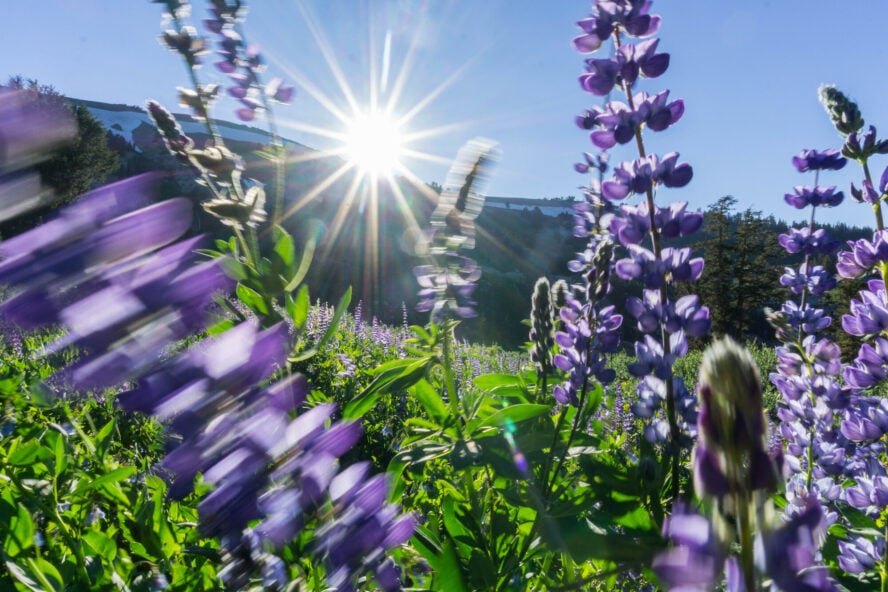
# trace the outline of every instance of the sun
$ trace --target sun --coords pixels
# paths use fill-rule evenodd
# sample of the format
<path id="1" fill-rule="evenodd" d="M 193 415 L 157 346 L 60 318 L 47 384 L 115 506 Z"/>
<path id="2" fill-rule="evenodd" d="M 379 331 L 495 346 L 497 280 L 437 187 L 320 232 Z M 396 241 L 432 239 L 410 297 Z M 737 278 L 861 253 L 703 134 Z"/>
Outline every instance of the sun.
<path id="1" fill-rule="evenodd" d="M 400 160 L 404 153 L 403 137 L 398 122 L 384 111 L 374 109 L 357 113 L 346 123 L 344 137 L 344 150 L 346 159 L 364 173 L 376 178 L 388 176 L 401 167 Z"/>

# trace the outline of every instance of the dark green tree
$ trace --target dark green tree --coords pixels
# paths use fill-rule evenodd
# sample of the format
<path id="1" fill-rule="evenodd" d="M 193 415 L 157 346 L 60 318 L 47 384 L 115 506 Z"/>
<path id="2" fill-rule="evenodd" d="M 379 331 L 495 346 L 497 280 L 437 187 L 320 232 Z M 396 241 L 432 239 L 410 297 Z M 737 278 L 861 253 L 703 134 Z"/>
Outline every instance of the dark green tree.
<path id="1" fill-rule="evenodd" d="M 772 336 L 772 330 L 766 320 L 764 312 L 765 308 L 777 309 L 786 297 L 786 290 L 780 287 L 779 279 L 784 269 L 774 263 L 785 255 L 777 240 L 777 236 L 768 231 L 768 222 L 758 210 L 747 209 L 738 216 L 734 240 L 734 295 L 735 317 L 734 336 L 740 338 L 754 338 L 770 340 Z"/>
<path id="2" fill-rule="evenodd" d="M 699 243 L 705 260 L 704 271 L 695 290 L 705 305 L 709 307 L 712 324 L 711 334 L 715 336 L 732 334 L 733 326 L 731 317 L 733 310 L 732 285 L 734 249 L 732 238 L 732 213 L 737 200 L 731 196 L 724 196 L 708 207 L 704 216 L 703 232 L 708 237 Z"/>
<path id="3" fill-rule="evenodd" d="M 705 215 L 704 228 L 707 238 L 700 242 L 706 262 L 703 275 L 698 283 L 697 292 L 710 310 L 713 336 L 729 335 L 737 339 L 755 338 L 766 341 L 772 339 L 772 332 L 765 319 L 764 308 L 776 308 L 785 297 L 778 281 L 783 268 L 776 263 L 783 255 L 768 221 L 759 210 L 748 209 L 739 214 L 734 212 L 737 200 L 731 196 L 724 196 L 708 208 Z"/>

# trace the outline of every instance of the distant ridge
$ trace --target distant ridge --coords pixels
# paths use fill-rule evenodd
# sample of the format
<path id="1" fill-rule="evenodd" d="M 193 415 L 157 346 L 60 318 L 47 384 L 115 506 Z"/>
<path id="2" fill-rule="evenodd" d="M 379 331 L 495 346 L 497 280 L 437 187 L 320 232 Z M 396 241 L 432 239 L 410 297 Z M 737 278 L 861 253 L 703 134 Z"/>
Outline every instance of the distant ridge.
<path id="1" fill-rule="evenodd" d="M 153 122 L 143 107 L 121 104 L 115 104 L 83 99 L 70 98 L 70 102 L 75 105 L 83 105 L 96 117 L 100 120 L 108 130 L 134 144 L 132 133 L 143 124 L 153 127 Z M 270 143 L 272 137 L 269 132 L 260 128 L 219 119 L 212 119 L 224 139 L 266 145 Z M 173 113 L 186 135 L 199 136 L 206 135 L 205 124 L 194 119 L 191 115 L 180 113 Z M 284 144 L 301 153 L 315 150 L 300 143 L 281 137 Z"/>

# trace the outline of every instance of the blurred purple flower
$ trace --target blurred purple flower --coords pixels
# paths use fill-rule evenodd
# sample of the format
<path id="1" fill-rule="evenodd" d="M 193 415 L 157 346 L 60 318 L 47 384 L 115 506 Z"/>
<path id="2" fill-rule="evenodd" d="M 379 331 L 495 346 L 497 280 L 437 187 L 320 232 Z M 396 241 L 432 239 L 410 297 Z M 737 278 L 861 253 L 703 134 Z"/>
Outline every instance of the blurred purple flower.
<path id="1" fill-rule="evenodd" d="M 841 156 L 840 151 L 836 149 L 829 149 L 821 151 L 810 149 L 806 149 L 792 159 L 792 163 L 799 172 L 826 170 L 839 170 L 843 168 L 847 162 L 845 158 Z"/>

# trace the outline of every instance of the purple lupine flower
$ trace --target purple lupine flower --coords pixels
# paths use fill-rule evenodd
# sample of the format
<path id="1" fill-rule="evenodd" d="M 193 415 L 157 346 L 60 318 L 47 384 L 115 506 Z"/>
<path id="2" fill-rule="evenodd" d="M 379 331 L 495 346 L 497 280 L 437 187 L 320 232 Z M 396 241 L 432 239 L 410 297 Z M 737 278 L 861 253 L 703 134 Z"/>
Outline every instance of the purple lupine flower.
<path id="1" fill-rule="evenodd" d="M 807 290 L 811 294 L 815 296 L 819 296 L 832 289 L 836 286 L 836 279 L 831 276 L 823 267 L 818 265 L 814 266 L 808 271 L 808 263 L 803 263 L 798 271 L 788 267 L 785 268 L 785 272 L 779 280 L 781 285 L 790 288 L 793 294 L 800 294 Z"/>
<path id="2" fill-rule="evenodd" d="M 836 149 L 829 149 L 821 151 L 810 149 L 806 149 L 792 159 L 792 163 L 799 172 L 803 173 L 811 170 L 815 171 L 822 170 L 840 170 L 846 165 L 847 160 L 841 156 L 840 151 Z"/>
<path id="3" fill-rule="evenodd" d="M 877 335 L 888 328 L 888 296 L 885 289 L 884 284 L 881 280 L 869 280 L 867 289 L 860 292 L 860 300 L 852 299 L 850 303 L 850 314 L 842 316 L 842 328 L 851 335 L 860 336 Z"/>
<path id="4" fill-rule="evenodd" d="M 623 45 L 616 53 L 614 59 L 597 59 L 591 58 L 586 61 L 587 74 L 580 76 L 579 80 L 582 88 L 588 92 L 600 96 L 605 96 L 613 90 L 614 86 L 625 84 L 633 86 L 639 75 L 649 78 L 659 77 L 669 66 L 669 54 L 657 54 L 656 49 L 660 39 L 651 39 L 641 42 L 636 45 L 630 44 Z"/>
<path id="5" fill-rule="evenodd" d="M 851 251 L 840 252 L 836 266 L 838 274 L 845 278 L 856 278 L 873 271 L 876 267 L 888 261 L 888 230 L 882 230 L 874 233 L 871 241 L 866 239 L 860 239 L 856 241 L 847 241 Z"/>
<path id="6" fill-rule="evenodd" d="M 660 17 L 648 14 L 651 0 L 635 0 L 621 1 L 598 0 L 596 3 L 597 13 L 591 17 L 581 20 L 577 24 L 585 33 L 572 41 L 579 52 L 590 53 L 596 51 L 616 30 L 623 30 L 629 35 L 636 37 L 645 37 L 655 34 L 659 27 Z"/>
<path id="7" fill-rule="evenodd" d="M 762 533 L 758 543 L 764 570 L 780 590 L 801 590 L 813 592 L 824 591 L 835 591 L 836 587 L 829 577 L 828 569 L 817 562 L 817 550 L 823 534 L 824 516 L 821 504 L 815 499 L 811 499 L 807 508 L 787 523 L 773 530 Z"/>
<path id="8" fill-rule="evenodd" d="M 862 511 L 873 518 L 878 518 L 888 506 L 888 477 L 881 475 L 870 477 L 860 475 L 855 478 L 855 484 L 847 488 L 843 492 L 844 499 L 853 507 Z"/>
<path id="9" fill-rule="evenodd" d="M 634 92 L 633 87 L 640 76 L 652 78 L 661 75 L 669 65 L 669 55 L 658 53 L 659 40 L 653 39 L 634 44 L 626 43 L 624 37 L 653 34 L 659 26 L 659 18 L 628 25 L 625 16 L 637 8 L 639 15 L 646 15 L 651 2 L 596 1 L 594 15 L 579 24 L 585 33 L 574 41 L 581 52 L 595 51 L 609 36 L 614 38 L 613 57 L 605 59 L 591 58 L 586 61 L 587 72 L 580 77 L 581 88 L 602 97 L 618 87 L 626 94 L 625 102 L 609 101 L 602 107 L 595 106 L 576 119 L 580 128 L 591 130 L 590 141 L 602 150 L 637 140 L 639 153 L 637 160 L 625 162 L 615 168 L 613 177 L 589 187 L 604 204 L 638 194 L 646 196 L 639 205 L 621 207 L 619 212 L 610 211 L 596 219 L 579 219 L 574 233 L 590 232 L 593 220 L 614 234 L 629 254 L 616 262 L 613 269 L 621 279 L 642 281 L 644 297 L 627 299 L 628 309 L 643 332 L 658 335 L 664 341 L 658 342 L 649 335 L 635 347 L 642 359 L 633 366 L 639 378 L 638 389 L 640 399 L 632 408 L 651 423 L 644 428 L 647 440 L 660 442 L 681 436 L 676 417 L 670 417 L 670 423 L 662 422 L 656 415 L 661 397 L 669 401 L 670 410 L 674 410 L 678 395 L 671 376 L 671 363 L 686 352 L 687 341 L 684 329 L 698 335 L 708 329 L 708 312 L 693 299 L 685 300 L 677 309 L 667 298 L 667 288 L 676 281 L 695 281 L 703 271 L 703 260 L 691 257 L 690 250 L 662 247 L 659 240 L 686 236 L 698 230 L 702 223 L 702 214 L 685 212 L 687 204 L 681 202 L 659 209 L 653 201 L 659 187 L 685 187 L 694 174 L 688 163 L 678 163 L 678 153 L 673 152 L 661 157 L 645 152 L 641 135 L 646 127 L 655 132 L 663 131 L 680 120 L 684 112 L 684 103 L 681 99 L 669 101 L 669 90 L 654 93 Z M 647 236 L 651 236 L 651 250 L 640 245 Z M 680 485 L 676 476 L 673 483 L 676 496 Z M 656 377 L 645 377 L 646 373 L 657 371 Z"/>
<path id="10" fill-rule="evenodd" d="M 884 154 L 888 153 L 888 140 L 883 140 L 877 141 L 876 136 L 876 130 L 874 126 L 869 126 L 868 130 L 861 134 L 859 130 L 849 134 L 845 139 L 845 143 L 842 148 L 842 154 L 847 157 L 862 162 L 875 154 Z"/>
<path id="11" fill-rule="evenodd" d="M 679 501 L 674 505 L 672 513 L 663 523 L 663 537 L 673 542 L 674 546 L 658 554 L 652 563 L 652 570 L 672 591 L 709 589 L 722 575 L 727 554 L 723 544 L 719 541 L 710 522 L 687 503 Z"/>
<path id="12" fill-rule="evenodd" d="M 829 255 L 835 252 L 839 247 L 839 241 L 833 241 L 824 228 L 813 230 L 809 227 L 799 229 L 790 228 L 787 234 L 783 234 L 779 235 L 778 240 L 780 244 L 788 253 L 792 254 L 801 253 L 807 255 Z"/>
<path id="13" fill-rule="evenodd" d="M 416 522 L 412 515 L 398 516 L 398 507 L 386 503 L 386 489 L 383 477 L 379 476 L 366 480 L 367 463 L 360 463 L 349 468 L 334 479 L 330 487 L 332 501 L 337 509 L 338 519 L 324 525 L 318 533 L 318 551 L 328 565 L 329 572 L 328 583 L 336 589 L 342 589 L 363 574 L 372 573 L 381 589 L 387 592 L 400 589 L 400 578 L 396 567 L 390 562 L 384 560 L 386 552 L 406 542 L 412 536 Z"/>
<path id="14" fill-rule="evenodd" d="M 686 186 L 690 181 L 693 174 L 690 165 L 686 163 L 676 164 L 679 154 L 673 152 L 660 159 L 657 155 L 653 154 L 631 162 L 624 162 L 614 170 L 615 178 L 602 183 L 601 190 L 604 197 L 611 200 L 625 199 L 629 194 L 642 194 L 652 189 L 655 184 L 676 188 Z"/>
<path id="15" fill-rule="evenodd" d="M 866 343 L 862 344 L 855 362 L 854 366 L 847 366 L 844 371 L 845 381 L 854 388 L 861 389 L 872 387 L 888 378 L 888 340 L 878 337 L 872 344 Z"/>
<path id="16" fill-rule="evenodd" d="M 622 316 L 615 313 L 615 308 L 611 306 L 597 310 L 589 303 L 582 304 L 578 299 L 568 293 L 566 306 L 562 307 L 560 314 L 564 329 L 556 333 L 555 340 L 561 348 L 560 352 L 553 357 L 553 363 L 556 368 L 569 373 L 568 380 L 554 388 L 553 395 L 560 404 L 578 405 L 579 401 L 578 393 L 587 388 L 587 382 L 590 377 L 595 377 L 604 386 L 615 379 L 615 371 L 606 367 L 606 361 L 603 354 L 615 351 L 619 346 L 619 335 L 618 330 L 622 322 Z"/>
<path id="17" fill-rule="evenodd" d="M 847 573 L 854 574 L 862 573 L 874 569 L 878 563 L 882 561 L 885 555 L 885 537 L 876 537 L 874 541 L 861 536 L 851 535 L 848 540 L 838 540 L 839 552 L 838 560 L 840 568 Z"/>
<path id="18" fill-rule="evenodd" d="M 497 146 L 485 139 L 475 139 L 464 145 L 460 150 L 448 174 L 447 185 L 431 218 L 432 229 L 428 246 L 430 255 L 436 258 L 435 263 L 417 266 L 413 269 L 420 287 L 417 311 L 430 312 L 433 322 L 439 322 L 451 314 L 465 319 L 474 316 L 474 301 L 470 298 L 482 271 L 474 260 L 460 254 L 460 250 L 474 248 L 474 221 L 483 209 L 484 197 L 478 191 L 478 186 L 485 181 L 491 166 L 497 157 Z"/>
<path id="19" fill-rule="evenodd" d="M 838 205 L 844 200 L 844 195 L 841 191 L 835 192 L 836 187 L 820 187 L 796 186 L 793 193 L 784 195 L 785 202 L 798 209 L 803 209 L 810 206 L 815 207 L 833 207 Z"/>
<path id="20" fill-rule="evenodd" d="M 199 36 L 197 31 L 194 27 L 185 25 L 177 30 L 173 29 L 166 30 L 160 38 L 163 44 L 167 46 L 170 50 L 180 54 L 185 60 L 189 67 L 194 67 L 200 65 L 202 56 L 208 54 L 208 49 L 205 40 Z"/>

